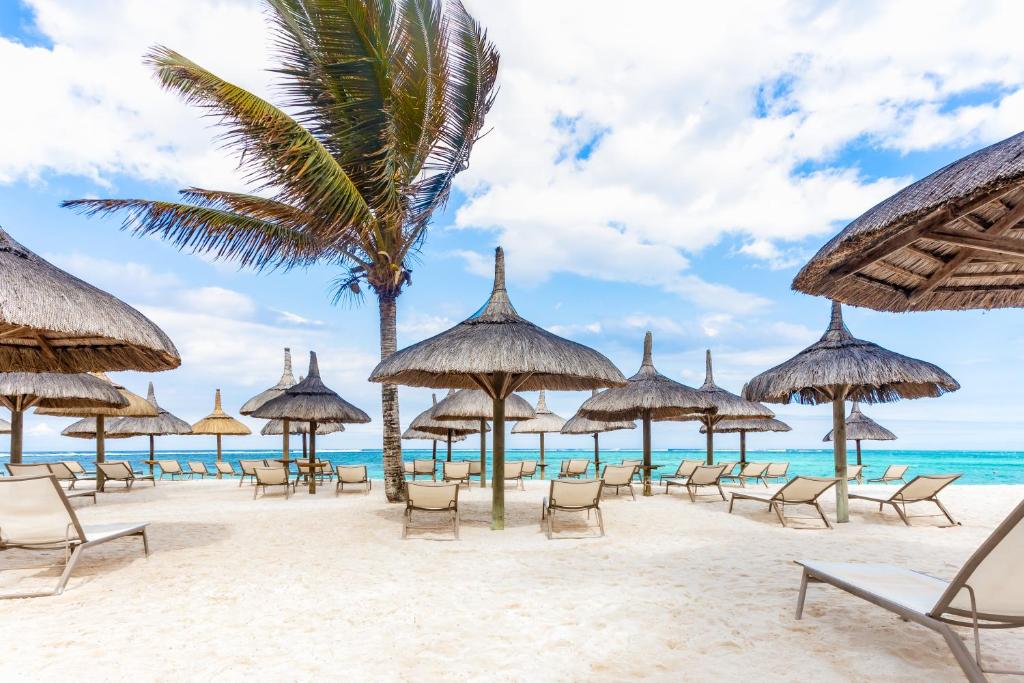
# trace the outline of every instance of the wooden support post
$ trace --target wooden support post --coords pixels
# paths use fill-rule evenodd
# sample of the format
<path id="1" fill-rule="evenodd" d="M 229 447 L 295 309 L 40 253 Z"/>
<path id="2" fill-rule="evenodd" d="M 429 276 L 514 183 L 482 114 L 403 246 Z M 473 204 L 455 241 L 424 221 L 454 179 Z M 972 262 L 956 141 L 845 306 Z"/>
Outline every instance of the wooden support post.
<path id="1" fill-rule="evenodd" d="M 155 444 L 155 436 L 151 434 L 148 435 L 149 443 L 149 474 L 154 475 Z"/>
<path id="2" fill-rule="evenodd" d="M 311 494 L 316 494 L 316 471 L 315 467 L 316 457 L 316 439 L 317 421 L 310 421 L 309 436 L 309 457 L 307 462 L 309 463 L 308 478 L 309 483 L 308 492 Z"/>
<path id="3" fill-rule="evenodd" d="M 643 463 L 644 467 L 643 474 L 643 496 L 653 496 L 652 490 L 651 477 L 652 472 L 651 467 L 651 413 L 649 410 L 644 412 L 642 419 L 643 443 Z"/>
<path id="4" fill-rule="evenodd" d="M 505 420 L 505 398 L 493 398 L 493 427 L 492 486 L 492 530 L 504 530 L 504 442 Z"/>
<path id="5" fill-rule="evenodd" d="M 837 522 L 844 523 L 849 521 L 846 435 L 845 396 L 846 386 L 838 386 L 834 389 L 833 398 L 833 433 L 835 476 L 837 480 L 836 493 L 836 508 Z"/>
<path id="6" fill-rule="evenodd" d="M 594 456 L 595 474 L 595 478 L 600 478 L 600 455 L 599 446 L 598 433 L 593 433 L 594 443 Z"/>
<path id="7" fill-rule="evenodd" d="M 95 417 L 96 433 L 96 462 L 99 463 L 105 462 L 105 419 L 103 415 L 99 415 Z M 104 476 L 99 467 L 96 467 L 96 484 L 97 490 L 103 490 Z"/>
<path id="8" fill-rule="evenodd" d="M 486 488 L 486 475 L 487 471 L 486 460 L 486 419 L 480 419 L 480 484 L 481 488 Z"/>
<path id="9" fill-rule="evenodd" d="M 714 430 L 715 420 L 708 418 L 705 424 L 706 428 L 706 463 L 709 467 L 714 464 Z"/>
<path id="10" fill-rule="evenodd" d="M 23 419 L 24 411 L 20 409 L 12 409 L 11 414 L 10 460 L 12 464 L 22 464 L 23 454 Z"/>
<path id="11" fill-rule="evenodd" d="M 740 460 L 741 466 L 746 463 L 746 431 L 740 430 Z"/>
<path id="12" fill-rule="evenodd" d="M 541 474 L 541 477 L 543 480 L 544 476 L 545 450 L 545 435 L 542 431 L 540 434 L 540 447 L 539 462 Z"/>

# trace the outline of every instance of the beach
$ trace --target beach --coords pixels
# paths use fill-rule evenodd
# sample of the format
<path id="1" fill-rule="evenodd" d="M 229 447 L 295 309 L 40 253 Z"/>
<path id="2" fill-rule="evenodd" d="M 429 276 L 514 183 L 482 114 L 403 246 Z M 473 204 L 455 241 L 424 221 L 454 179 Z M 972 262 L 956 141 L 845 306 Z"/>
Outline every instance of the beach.
<path id="1" fill-rule="evenodd" d="M 413 540 L 401 541 L 402 506 L 386 504 L 379 481 L 369 495 L 351 491 L 336 497 L 331 483 L 313 498 L 301 490 L 287 502 L 279 491 L 253 501 L 252 487 L 233 480 L 159 483 L 101 495 L 99 505 L 75 503 L 83 523 L 150 521 L 151 556 L 145 560 L 138 539 L 123 539 L 87 550 L 63 596 L 0 603 L 0 636 L 8 646 L 0 664 L 2 680 L 308 680 L 312 679 L 513 681 L 684 680 L 841 681 L 956 681 L 963 676 L 939 636 L 834 589 L 812 585 L 803 621 L 792 618 L 801 574 L 793 559 L 889 562 L 948 578 L 1023 496 L 1024 485 L 952 486 L 941 497 L 962 527 L 937 529 L 938 519 L 918 519 L 907 529 L 894 514 L 854 500 L 850 522 L 831 531 L 782 528 L 762 506 L 739 502 L 732 516 L 723 502 L 689 502 L 681 492 L 630 501 L 628 494 L 603 501 L 606 537 L 548 540 L 539 527 L 540 504 L 549 482 L 526 481 L 527 490 L 506 492 L 506 531 L 489 530 L 490 489 L 463 490 L 461 541 L 448 534 L 415 532 Z M 990 664 L 1016 665 L 1013 634 L 985 634 Z M 0 575 L 0 590 L 51 585 L 57 573 L 6 572 Z M 37 557 L 11 551 L 0 557 L 2 569 L 39 562 Z M 566 535 L 582 535 L 590 530 L 565 518 Z M 1005 660 L 996 656 L 1001 642 L 1010 654 Z"/>

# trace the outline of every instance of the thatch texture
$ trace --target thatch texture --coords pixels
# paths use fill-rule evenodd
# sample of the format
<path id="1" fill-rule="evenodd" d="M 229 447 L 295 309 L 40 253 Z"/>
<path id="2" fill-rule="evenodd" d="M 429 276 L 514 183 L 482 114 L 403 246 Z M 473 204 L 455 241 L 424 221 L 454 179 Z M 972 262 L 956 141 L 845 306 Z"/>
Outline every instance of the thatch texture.
<path id="1" fill-rule="evenodd" d="M 441 422 L 452 420 L 489 420 L 493 418 L 493 399 L 480 389 L 463 389 L 455 392 L 438 403 L 434 408 L 432 414 L 433 418 Z M 526 400 L 515 394 L 510 394 L 505 400 L 505 420 L 514 421 L 527 420 L 535 417 L 534 409 Z"/>
<path id="2" fill-rule="evenodd" d="M 267 422 L 261 430 L 261 435 L 283 435 L 283 420 L 274 419 Z M 321 436 L 345 431 L 344 425 L 339 423 L 318 423 L 316 433 Z M 310 432 L 309 422 L 293 421 L 289 421 L 289 433 L 298 435 L 307 434 Z"/>
<path id="3" fill-rule="evenodd" d="M 897 439 L 895 434 L 862 413 L 857 402 L 854 402 L 850 413 L 846 419 L 846 437 L 848 441 L 877 440 L 893 440 Z M 823 437 L 824 442 L 832 442 L 833 431 L 831 430 Z"/>
<path id="4" fill-rule="evenodd" d="M 479 432 L 480 427 L 478 419 L 466 420 L 440 420 L 434 417 L 434 411 L 438 404 L 436 394 L 432 394 L 432 406 L 418 415 L 410 424 L 409 429 L 416 432 L 433 434 L 442 437 L 445 441 L 449 432 L 453 435 L 461 435 Z M 448 396 L 452 396 L 456 390 L 450 390 Z"/>
<path id="5" fill-rule="evenodd" d="M 0 367 L 11 372 L 59 372 L 72 373 L 123 370 L 158 371 L 180 366 L 179 354 L 166 334 L 141 313 L 115 297 L 84 282 L 49 263 L 14 240 L 4 231 L 0 229 L 0 341 Z"/>
<path id="6" fill-rule="evenodd" d="M 248 416 L 260 407 L 270 400 L 281 396 L 285 390 L 296 384 L 292 369 L 292 360 L 289 348 L 284 348 L 284 366 L 281 377 L 276 384 L 246 401 L 239 410 L 240 414 Z M 278 430 L 277 434 L 282 433 Z"/>
<path id="7" fill-rule="evenodd" d="M 45 415 L 83 417 L 97 416 L 114 417 L 153 417 L 157 416 L 157 410 L 152 404 L 142 397 L 128 390 L 124 386 L 114 382 L 103 373 L 92 373 L 95 377 L 108 384 L 120 395 L 124 403 L 118 406 L 104 405 L 82 406 L 67 407 L 63 399 L 39 399 L 35 413 Z"/>
<path id="8" fill-rule="evenodd" d="M 61 434 L 68 437 L 92 440 L 97 438 L 96 417 L 88 417 L 77 421 L 62 430 Z M 128 438 L 133 435 L 127 434 L 110 434 L 108 430 L 122 420 L 129 418 L 117 418 L 112 420 L 105 426 L 104 435 L 106 439 L 119 439 Z"/>
<path id="9" fill-rule="evenodd" d="M 545 393 L 542 389 L 539 393 L 538 402 L 534 410 L 535 417 L 524 420 L 518 421 L 511 431 L 515 434 L 531 434 L 558 433 L 566 423 L 565 419 L 551 411 L 546 404 Z"/>
<path id="10" fill-rule="evenodd" d="M 215 390 L 215 404 L 213 412 L 201 420 L 192 425 L 192 433 L 196 435 L 248 435 L 252 432 L 246 425 L 224 412 L 222 406 L 220 389 Z"/>
<path id="11" fill-rule="evenodd" d="M 711 351 L 706 349 L 706 377 L 704 383 L 697 391 L 703 395 L 716 410 L 714 412 L 696 413 L 673 419 L 678 420 L 699 420 L 705 424 L 709 423 L 715 425 L 715 431 L 720 431 L 719 426 L 722 422 L 738 419 L 757 419 L 774 418 L 774 413 L 765 406 L 759 403 L 747 400 L 720 387 L 714 383 Z"/>
<path id="12" fill-rule="evenodd" d="M 60 405 L 70 408 L 84 408 L 102 406 L 127 406 L 128 402 L 111 383 L 87 373 L 37 373 L 15 372 L 13 373 L 0 373 L 0 404 L 12 410 L 24 410 L 32 407 L 43 401 L 52 406 Z"/>
<path id="13" fill-rule="evenodd" d="M 828 242 L 800 272 L 793 283 L 794 289 L 847 303 L 888 311 L 957 310 L 980 308 L 1021 307 L 1024 303 L 1024 233 L 1019 229 L 1024 218 L 1024 132 L 968 155 L 907 187 L 864 213 Z"/>
<path id="14" fill-rule="evenodd" d="M 273 419 L 287 419 L 295 421 L 342 423 L 367 423 L 371 418 L 363 411 L 343 399 L 336 393 L 324 385 L 321 379 L 315 352 L 310 352 L 310 360 L 309 371 L 303 380 L 291 387 L 287 388 L 281 396 L 268 401 L 251 414 L 255 417 Z"/>
<path id="15" fill-rule="evenodd" d="M 959 388 L 959 384 L 947 373 L 936 365 L 887 350 L 873 343 L 854 338 L 843 322 L 840 304 L 833 302 L 830 325 L 821 339 L 785 362 L 751 379 L 744 388 L 744 397 L 750 400 L 784 404 L 792 402 L 814 404 L 832 401 L 837 398 L 873 403 L 893 401 L 906 398 L 936 397 Z M 836 386 L 843 390 L 843 396 L 835 397 Z"/>
<path id="16" fill-rule="evenodd" d="M 563 434 L 595 434 L 626 429 L 635 429 L 636 425 L 634 421 L 620 420 L 598 420 L 585 417 L 578 413 L 565 422 L 560 432 Z M 592 396 L 595 396 L 600 392 L 593 390 Z"/>
<path id="17" fill-rule="evenodd" d="M 438 442 L 448 442 L 448 436 L 419 431 L 409 428 L 402 435 L 402 440 L 426 440 Z M 461 435 L 453 435 L 450 442 L 456 442 L 465 440 L 467 436 Z"/>
<path id="18" fill-rule="evenodd" d="M 714 426 L 715 433 L 736 433 L 767 432 L 786 432 L 791 431 L 791 427 L 787 424 L 775 418 L 762 418 L 758 419 L 728 420 L 720 423 Z M 703 424 L 700 428 L 700 433 L 705 434 L 708 428 Z"/>
<path id="19" fill-rule="evenodd" d="M 106 433 L 108 437 L 115 438 L 119 436 L 149 436 L 172 435 L 186 435 L 192 433 L 192 428 L 187 422 L 175 416 L 158 404 L 155 395 L 154 385 L 151 381 L 148 386 L 147 401 L 154 407 L 158 414 L 153 417 L 128 417 L 122 418 L 106 426 Z"/>
<path id="20" fill-rule="evenodd" d="M 577 413 L 581 416 L 599 420 L 633 420 L 643 418 L 662 420 L 680 417 L 690 414 L 714 410 L 714 406 L 698 390 L 670 379 L 657 371 L 652 360 L 653 334 L 648 331 L 645 335 L 642 365 L 637 373 L 630 378 L 625 386 L 612 388 L 595 395 L 583 403 Z"/>
<path id="21" fill-rule="evenodd" d="M 503 250 L 496 249 L 495 280 L 490 298 L 478 312 L 449 330 L 394 353 L 379 364 L 371 373 L 370 380 L 412 386 L 475 389 L 489 378 L 501 372 L 509 378 L 509 391 L 550 389 L 561 390 L 579 390 L 622 385 L 626 380 L 608 359 L 597 351 L 558 336 L 522 318 L 511 305 L 506 288 Z"/>

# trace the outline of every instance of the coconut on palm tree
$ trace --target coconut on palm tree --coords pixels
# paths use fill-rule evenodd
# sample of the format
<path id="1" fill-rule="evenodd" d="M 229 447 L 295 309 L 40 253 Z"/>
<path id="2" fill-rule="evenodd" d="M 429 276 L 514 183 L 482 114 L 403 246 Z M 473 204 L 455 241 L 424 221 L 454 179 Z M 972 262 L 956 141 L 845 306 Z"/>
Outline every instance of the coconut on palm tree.
<path id="1" fill-rule="evenodd" d="M 124 214 L 123 227 L 138 235 L 157 235 L 184 249 L 204 253 L 258 270 L 326 263 L 343 269 L 335 283 L 337 296 L 359 295 L 366 284 L 379 300 L 381 358 L 397 350 L 396 299 L 411 280 L 410 259 L 422 244 L 433 213 L 445 204 L 455 175 L 465 169 L 493 99 L 499 54 L 485 32 L 458 0 L 405 0 L 383 3 L 360 0 L 324 3 L 313 0 L 268 0 L 281 82 L 281 108 L 221 78 L 167 47 L 154 47 L 146 58 L 164 87 L 205 110 L 224 128 L 223 143 L 240 153 L 240 164 L 253 188 L 251 194 L 192 187 L 182 190 L 179 202 L 138 199 L 87 199 L 64 202 L 88 214 Z M 382 387 L 385 488 L 390 501 L 402 495 L 401 449 L 397 387 L 386 383 Z"/>

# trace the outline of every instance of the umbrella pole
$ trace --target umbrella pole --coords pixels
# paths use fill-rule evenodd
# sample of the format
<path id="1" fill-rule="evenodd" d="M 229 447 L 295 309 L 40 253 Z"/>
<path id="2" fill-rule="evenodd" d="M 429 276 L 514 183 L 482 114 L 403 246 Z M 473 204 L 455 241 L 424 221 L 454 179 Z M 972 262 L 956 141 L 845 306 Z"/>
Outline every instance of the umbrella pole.
<path id="1" fill-rule="evenodd" d="M 12 409 L 11 414 L 10 460 L 11 463 L 18 464 L 22 462 L 23 452 L 23 410 L 19 409 Z"/>
<path id="2" fill-rule="evenodd" d="M 746 431 L 740 430 L 740 461 L 742 467 L 746 462 Z"/>
<path id="3" fill-rule="evenodd" d="M 504 448 L 505 414 L 505 398 L 493 398 L 493 422 L 492 489 L 492 530 L 504 530 Z"/>
<path id="4" fill-rule="evenodd" d="M 99 463 L 105 462 L 105 419 L 103 415 L 96 416 L 96 462 Z M 96 469 L 96 489 L 102 492 L 104 483 L 104 475 L 98 466 Z"/>
<path id="5" fill-rule="evenodd" d="M 542 431 L 539 436 L 540 440 L 539 465 L 542 476 L 543 480 L 543 474 L 545 469 L 544 465 L 545 461 L 545 435 Z"/>
<path id="6" fill-rule="evenodd" d="M 835 462 L 835 476 L 837 480 L 836 493 L 836 510 L 837 522 L 844 523 L 849 522 L 847 467 L 846 438 L 845 407 L 845 387 L 837 387 L 833 398 L 833 438 Z"/>
<path id="7" fill-rule="evenodd" d="M 861 440 L 855 440 L 856 447 L 857 463 L 858 467 L 862 465 L 862 463 Z"/>
<path id="8" fill-rule="evenodd" d="M 598 433 L 593 433 L 594 445 L 594 456 L 595 474 L 595 478 L 600 478 L 600 455 L 599 448 Z"/>
<path id="9" fill-rule="evenodd" d="M 715 421 L 709 418 L 706 423 L 706 463 L 709 467 L 714 464 L 714 427 Z"/>
<path id="10" fill-rule="evenodd" d="M 317 425 L 317 421 L 310 421 L 309 436 L 309 456 L 308 460 L 309 464 L 309 487 L 308 491 L 311 495 L 316 493 L 316 479 L 314 470 L 316 457 L 316 445 L 315 440 Z"/>
<path id="11" fill-rule="evenodd" d="M 155 448 L 155 436 L 151 434 L 152 435 L 148 435 L 149 441 L 149 474 L 153 475 L 154 470 Z"/>
<path id="12" fill-rule="evenodd" d="M 302 433 L 302 451 L 303 459 L 308 459 L 307 437 L 306 433 Z"/>
<path id="13" fill-rule="evenodd" d="M 643 413 L 642 421 L 643 443 L 643 496 L 652 496 L 651 475 L 651 414 L 649 410 Z"/>
<path id="14" fill-rule="evenodd" d="M 435 470 L 436 470 L 437 452 L 437 441 L 432 439 L 432 458 Z"/>
<path id="15" fill-rule="evenodd" d="M 452 461 L 452 430 L 448 428 L 447 433 L 447 461 L 450 462 Z"/>
<path id="16" fill-rule="evenodd" d="M 486 420 L 481 418 L 480 423 L 480 472 L 481 488 L 486 488 L 486 474 L 487 470 L 486 465 Z"/>

